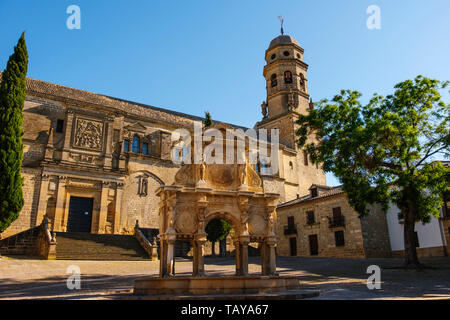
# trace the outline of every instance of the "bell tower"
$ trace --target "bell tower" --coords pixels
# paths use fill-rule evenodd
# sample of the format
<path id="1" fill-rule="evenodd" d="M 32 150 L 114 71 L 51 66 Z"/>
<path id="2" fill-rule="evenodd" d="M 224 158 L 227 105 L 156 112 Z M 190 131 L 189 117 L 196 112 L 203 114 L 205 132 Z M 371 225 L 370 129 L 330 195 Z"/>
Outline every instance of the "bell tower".
<path id="1" fill-rule="evenodd" d="M 269 47 L 266 51 L 265 56 L 266 64 L 263 72 L 266 82 L 267 99 L 263 102 L 262 106 L 263 119 L 257 124 L 258 128 L 262 128 L 269 129 L 276 128 L 280 130 L 280 143 L 296 150 L 295 124 L 296 114 L 301 113 L 306 113 L 310 105 L 310 100 L 308 92 L 307 75 L 308 65 L 303 62 L 303 57 L 304 51 L 295 39 L 287 35 L 282 34 L 271 41 Z"/>

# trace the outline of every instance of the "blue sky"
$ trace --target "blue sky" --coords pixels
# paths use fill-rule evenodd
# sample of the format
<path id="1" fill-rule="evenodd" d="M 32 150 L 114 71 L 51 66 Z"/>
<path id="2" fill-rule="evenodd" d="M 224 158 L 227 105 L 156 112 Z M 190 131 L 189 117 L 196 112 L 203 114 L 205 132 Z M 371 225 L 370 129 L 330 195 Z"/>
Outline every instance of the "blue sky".
<path id="1" fill-rule="evenodd" d="M 270 41 L 279 34 L 280 25 L 277 17 L 281 14 L 285 17 L 285 32 L 295 38 L 305 50 L 304 60 L 310 67 L 308 74 L 309 91 L 313 99 L 331 98 L 341 89 L 357 89 L 368 99 L 373 93 L 388 94 L 396 83 L 420 74 L 442 80 L 450 80 L 450 0 L 353 0 L 331 1 L 205 0 L 182 1 L 166 0 L 116 0 L 0 0 L 0 69 L 4 69 L 8 58 L 21 33 L 25 29 L 30 58 L 29 77 L 178 111 L 202 116 L 205 110 L 209 110 L 214 119 L 251 127 L 261 119 L 260 104 L 265 98 L 265 82 L 263 77 L 264 53 Z M 378 5 L 381 10 L 381 30 L 369 30 L 366 26 L 367 15 L 366 10 L 369 5 Z M 66 8 L 73 3 L 81 8 L 81 30 L 68 30 Z M 331 176 L 327 183 L 337 184 Z"/>

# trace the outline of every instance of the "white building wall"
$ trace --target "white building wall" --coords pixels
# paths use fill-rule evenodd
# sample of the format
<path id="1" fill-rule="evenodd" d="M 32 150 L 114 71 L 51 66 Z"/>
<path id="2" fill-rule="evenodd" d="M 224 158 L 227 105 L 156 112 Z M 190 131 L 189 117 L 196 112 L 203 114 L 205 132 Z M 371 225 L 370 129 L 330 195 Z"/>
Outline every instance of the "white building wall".
<path id="1" fill-rule="evenodd" d="M 437 247 L 445 245 L 445 238 L 442 237 L 442 229 L 440 220 L 433 217 L 430 223 L 424 225 L 420 222 L 415 224 L 415 231 L 417 231 L 420 248 L 424 248 Z M 392 251 L 404 250 L 404 225 L 399 223 L 398 216 L 400 209 L 392 204 L 387 212 L 387 220 L 390 239 L 391 247 Z"/>

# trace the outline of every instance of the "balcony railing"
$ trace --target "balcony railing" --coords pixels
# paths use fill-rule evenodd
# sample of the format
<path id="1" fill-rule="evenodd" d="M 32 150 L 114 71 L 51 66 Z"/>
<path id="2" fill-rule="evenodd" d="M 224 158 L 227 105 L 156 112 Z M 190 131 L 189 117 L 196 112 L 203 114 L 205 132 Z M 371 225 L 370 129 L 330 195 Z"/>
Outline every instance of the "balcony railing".
<path id="1" fill-rule="evenodd" d="M 284 226 L 284 235 L 297 234 L 297 225 L 295 224 L 293 225 L 288 225 Z"/>
<path id="2" fill-rule="evenodd" d="M 344 216 L 340 216 L 338 217 L 334 217 L 328 218 L 329 220 L 329 226 L 330 228 L 341 227 L 345 226 L 345 218 Z"/>

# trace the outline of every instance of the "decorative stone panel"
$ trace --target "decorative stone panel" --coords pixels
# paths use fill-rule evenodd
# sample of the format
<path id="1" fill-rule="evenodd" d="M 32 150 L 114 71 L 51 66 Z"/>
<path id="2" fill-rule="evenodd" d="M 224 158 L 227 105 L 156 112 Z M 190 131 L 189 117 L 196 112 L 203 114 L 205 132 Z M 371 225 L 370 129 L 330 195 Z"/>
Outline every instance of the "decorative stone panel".
<path id="1" fill-rule="evenodd" d="M 73 147 L 94 151 L 103 151 L 104 129 L 104 122 L 99 121 L 80 117 L 76 117 L 76 124 L 74 130 Z"/>

